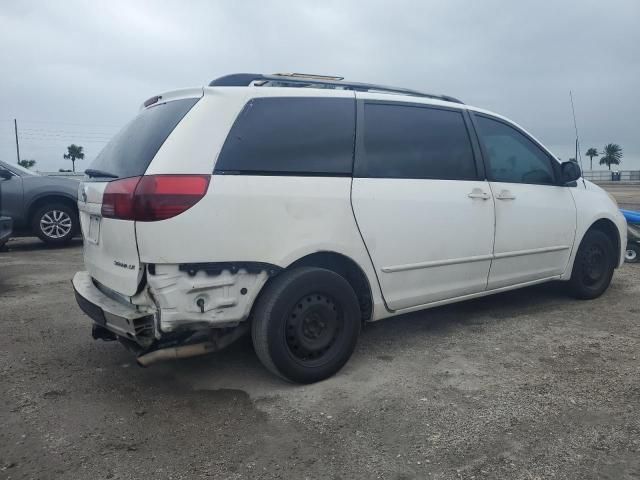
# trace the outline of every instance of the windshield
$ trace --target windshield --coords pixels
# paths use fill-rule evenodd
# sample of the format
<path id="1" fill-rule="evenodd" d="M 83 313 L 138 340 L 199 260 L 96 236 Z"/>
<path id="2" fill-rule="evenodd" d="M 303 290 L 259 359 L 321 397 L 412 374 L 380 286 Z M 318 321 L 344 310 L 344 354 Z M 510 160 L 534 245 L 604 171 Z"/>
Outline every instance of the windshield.
<path id="1" fill-rule="evenodd" d="M 0 166 L 1 166 L 21 176 L 35 176 L 38 174 L 36 173 L 16 164 L 11 164 L 4 162 L 0 162 Z"/>
<path id="2" fill-rule="evenodd" d="M 200 98 L 187 98 L 168 102 L 144 109 L 110 141 L 91 164 L 90 170 L 103 172 L 114 178 L 123 178 L 143 175 L 154 157 L 164 142 L 184 116 L 195 104 Z"/>

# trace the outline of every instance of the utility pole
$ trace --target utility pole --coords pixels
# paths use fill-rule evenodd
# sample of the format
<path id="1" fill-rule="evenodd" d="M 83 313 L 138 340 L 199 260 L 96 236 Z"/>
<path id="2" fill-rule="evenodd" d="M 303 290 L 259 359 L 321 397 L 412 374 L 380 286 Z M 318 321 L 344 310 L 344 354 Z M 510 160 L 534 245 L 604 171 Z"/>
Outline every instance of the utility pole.
<path id="1" fill-rule="evenodd" d="M 16 147 L 17 159 L 18 165 L 20 162 L 20 156 L 19 143 L 18 136 L 17 119 L 14 118 L 14 127 L 15 135 Z"/>

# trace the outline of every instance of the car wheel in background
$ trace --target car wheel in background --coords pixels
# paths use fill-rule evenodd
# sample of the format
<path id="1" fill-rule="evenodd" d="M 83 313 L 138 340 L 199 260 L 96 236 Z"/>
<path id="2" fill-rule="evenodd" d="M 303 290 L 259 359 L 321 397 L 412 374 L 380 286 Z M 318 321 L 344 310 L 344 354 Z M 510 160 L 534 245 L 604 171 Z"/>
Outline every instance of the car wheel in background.
<path id="1" fill-rule="evenodd" d="M 356 294 L 345 278 L 330 270 L 310 267 L 300 267 L 280 274 L 267 285 L 255 305 L 252 323 L 252 337 L 255 350 L 262 363 L 272 372 L 292 382 L 313 383 L 332 376 L 347 362 L 354 350 L 360 330 L 361 317 L 359 304 Z"/>
<path id="2" fill-rule="evenodd" d="M 46 243 L 52 245 L 62 245 L 68 243 L 73 237 L 78 230 L 78 216 L 74 209 L 63 203 L 52 203 L 38 209 L 32 219 L 32 230 L 38 237 Z"/>
<path id="3" fill-rule="evenodd" d="M 629 263 L 638 263 L 640 260 L 639 256 L 640 252 L 640 245 L 634 244 L 628 244 L 625 251 L 625 261 Z"/>
<path id="4" fill-rule="evenodd" d="M 590 230 L 585 235 L 580 245 L 574 262 L 572 274 L 569 284 L 571 294 L 580 299 L 593 299 L 601 295 L 608 287 L 611 281 L 616 262 L 614 246 L 608 236 L 599 230 Z"/>

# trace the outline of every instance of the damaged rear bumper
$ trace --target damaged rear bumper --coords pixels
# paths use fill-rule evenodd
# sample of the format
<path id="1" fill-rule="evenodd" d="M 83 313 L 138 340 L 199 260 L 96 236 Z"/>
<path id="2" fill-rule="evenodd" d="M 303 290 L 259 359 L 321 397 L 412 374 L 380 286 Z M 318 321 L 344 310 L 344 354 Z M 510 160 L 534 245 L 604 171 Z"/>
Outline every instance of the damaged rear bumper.
<path id="1" fill-rule="evenodd" d="M 118 340 L 137 355 L 139 365 L 146 366 L 161 360 L 180 358 L 204 354 L 223 349 L 248 332 L 249 323 L 237 318 L 230 322 L 228 315 L 221 315 L 221 312 L 233 312 L 239 316 L 243 310 L 237 311 L 238 302 L 228 302 L 229 309 L 212 309 L 201 312 L 202 316 L 194 318 L 193 313 L 185 309 L 176 313 L 174 308 L 162 308 L 162 302 L 159 308 L 132 303 L 134 298 L 129 302 L 118 294 L 96 284 L 87 271 L 77 272 L 72 281 L 76 300 L 81 310 L 94 321 L 93 335 L 95 339 Z M 162 280 L 159 291 L 151 293 L 165 303 L 177 296 L 181 284 L 175 276 L 159 275 L 154 279 Z M 160 318 L 166 310 L 170 319 L 174 318 L 172 314 L 188 321 L 176 322 L 181 326 L 180 330 L 167 332 L 161 329 Z M 189 290 L 200 296 L 209 289 L 202 288 L 202 282 L 188 285 Z M 229 280 L 223 277 L 216 287 L 222 286 L 229 287 Z M 167 325 L 173 328 L 176 323 L 172 322 Z M 213 320 L 206 322 L 202 317 Z"/>
<path id="2" fill-rule="evenodd" d="M 111 298 L 103 292 L 96 286 L 88 272 L 82 271 L 76 273 L 72 281 L 76 300 L 79 306 L 96 324 L 118 336 L 132 341 L 142 346 L 150 344 L 154 338 L 154 313 L 147 311 L 142 311 L 132 304 L 127 305 Z"/>

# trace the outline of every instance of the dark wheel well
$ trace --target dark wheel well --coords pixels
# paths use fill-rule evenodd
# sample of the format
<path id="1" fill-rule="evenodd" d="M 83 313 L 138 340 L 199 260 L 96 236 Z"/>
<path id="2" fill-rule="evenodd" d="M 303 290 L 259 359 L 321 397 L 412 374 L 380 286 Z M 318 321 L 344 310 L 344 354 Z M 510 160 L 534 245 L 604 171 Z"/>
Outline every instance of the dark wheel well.
<path id="1" fill-rule="evenodd" d="M 28 211 L 27 220 L 29 224 L 30 224 L 36 212 L 43 206 L 54 203 L 62 203 L 68 206 L 73 209 L 76 214 L 78 213 L 77 203 L 71 199 L 67 197 L 59 195 L 48 195 L 43 197 L 39 198 L 31 204 Z"/>
<path id="2" fill-rule="evenodd" d="M 600 231 L 606 235 L 610 240 L 614 246 L 615 250 L 615 254 L 616 262 L 615 266 L 617 267 L 620 256 L 621 251 L 620 238 L 617 227 L 611 220 L 605 219 L 600 219 L 593 224 L 588 230 L 596 230 Z"/>
<path id="3" fill-rule="evenodd" d="M 368 280 L 365 274 L 356 262 L 344 255 L 333 252 L 317 252 L 301 258 L 289 266 L 288 269 L 303 266 L 323 268 L 334 272 L 344 277 L 354 290 L 359 301 L 363 321 L 371 320 L 373 308 L 371 288 Z"/>

